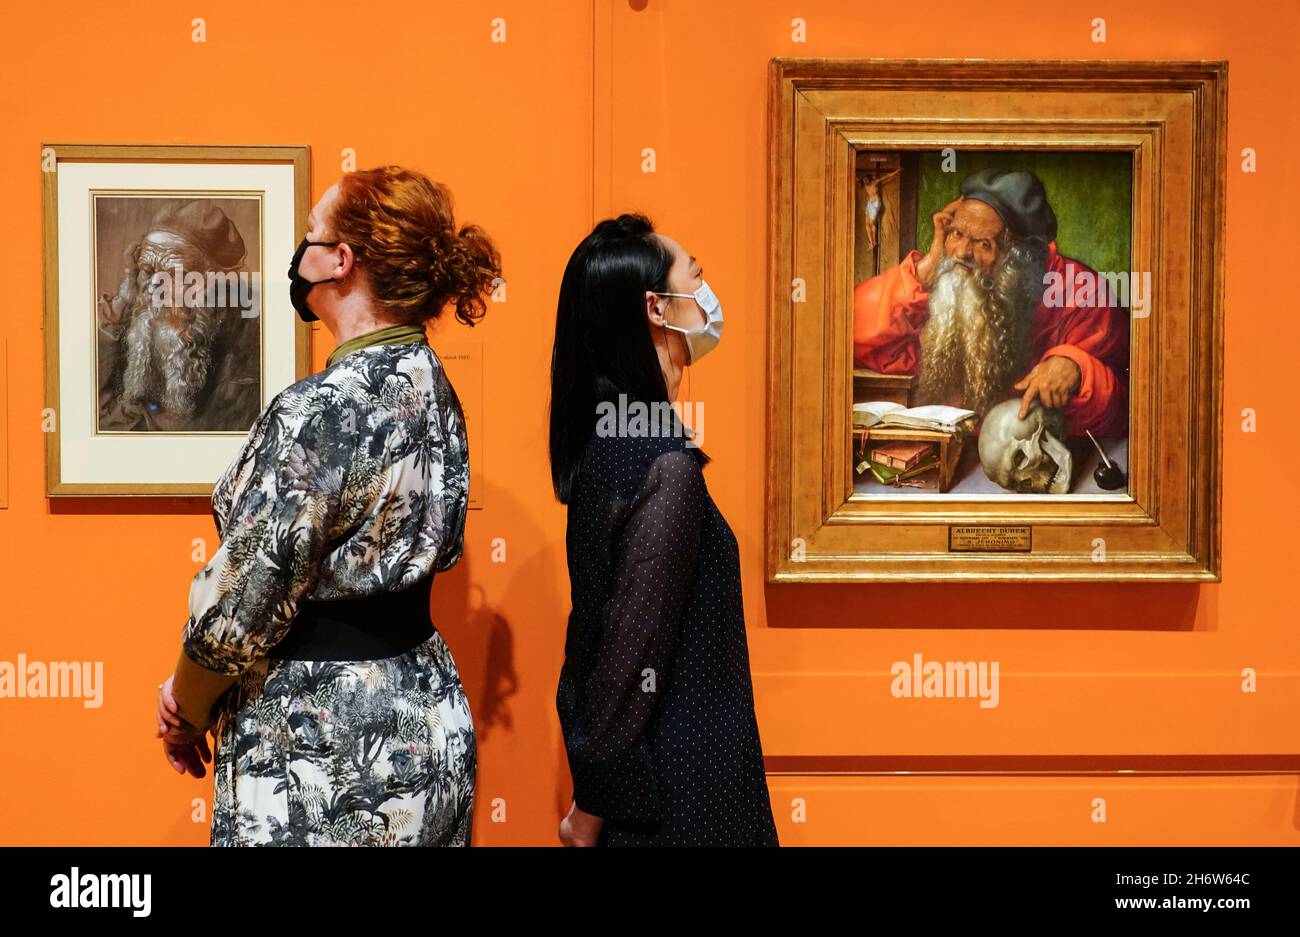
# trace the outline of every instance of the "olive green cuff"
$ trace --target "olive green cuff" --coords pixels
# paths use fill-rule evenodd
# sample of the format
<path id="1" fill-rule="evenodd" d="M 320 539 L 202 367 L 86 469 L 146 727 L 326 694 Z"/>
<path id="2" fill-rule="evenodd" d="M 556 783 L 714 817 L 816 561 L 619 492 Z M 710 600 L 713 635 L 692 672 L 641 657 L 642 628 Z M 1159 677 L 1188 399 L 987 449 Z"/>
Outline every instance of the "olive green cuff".
<path id="1" fill-rule="evenodd" d="M 216 703 L 229 688 L 239 681 L 239 676 L 232 676 L 212 671 L 192 660 L 182 649 L 174 671 L 172 692 L 178 708 L 178 715 L 187 724 L 186 731 L 198 734 L 210 727 L 216 720 L 213 710 Z"/>

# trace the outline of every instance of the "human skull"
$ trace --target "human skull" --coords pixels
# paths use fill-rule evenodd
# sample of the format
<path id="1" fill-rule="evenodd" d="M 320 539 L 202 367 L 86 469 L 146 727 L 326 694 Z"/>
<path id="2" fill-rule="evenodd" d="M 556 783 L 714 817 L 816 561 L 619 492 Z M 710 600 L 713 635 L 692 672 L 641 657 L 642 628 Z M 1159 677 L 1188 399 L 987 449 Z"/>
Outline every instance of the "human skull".
<path id="1" fill-rule="evenodd" d="M 1024 421 L 1019 418 L 1021 398 L 1012 398 L 997 404 L 988 411 L 979 430 L 978 448 L 981 464 L 987 476 L 1003 488 L 1016 493 L 1064 494 L 1069 492 L 1072 469 L 1072 456 L 1065 444 L 1066 420 L 1059 410 L 1045 408 L 1035 399 Z"/>

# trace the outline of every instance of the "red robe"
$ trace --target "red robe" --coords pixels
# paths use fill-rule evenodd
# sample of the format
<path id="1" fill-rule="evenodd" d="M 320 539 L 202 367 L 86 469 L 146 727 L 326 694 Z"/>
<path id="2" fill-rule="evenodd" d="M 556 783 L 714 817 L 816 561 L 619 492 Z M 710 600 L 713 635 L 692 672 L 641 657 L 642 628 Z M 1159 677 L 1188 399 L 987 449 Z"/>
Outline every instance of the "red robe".
<path id="1" fill-rule="evenodd" d="M 1036 308 L 1029 338 L 1031 367 L 1052 355 L 1066 356 L 1078 365 L 1081 373 L 1080 387 L 1063 409 L 1071 435 L 1083 435 L 1085 429 L 1102 438 L 1127 436 L 1128 390 L 1129 312 L 1125 308 L 1099 305 L 1080 307 L 1071 304 L 1051 309 L 1040 303 Z M 854 293 L 854 364 L 884 373 L 915 374 L 920 352 L 920 332 L 929 315 L 928 294 L 917 279 L 916 264 L 924 255 L 913 249 L 900 264 L 856 286 Z M 1080 272 L 1092 273 L 1091 269 L 1078 261 L 1061 257 L 1053 240 L 1049 247 L 1046 271 L 1058 273 L 1069 299 L 1069 284 Z M 1008 397 L 1024 395 L 1009 386 Z"/>

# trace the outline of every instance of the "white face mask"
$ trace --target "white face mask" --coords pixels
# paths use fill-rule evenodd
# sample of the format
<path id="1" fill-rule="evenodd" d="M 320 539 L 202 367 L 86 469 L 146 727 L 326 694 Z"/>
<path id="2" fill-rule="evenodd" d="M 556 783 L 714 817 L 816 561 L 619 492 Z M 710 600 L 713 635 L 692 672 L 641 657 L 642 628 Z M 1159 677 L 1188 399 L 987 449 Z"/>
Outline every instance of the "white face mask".
<path id="1" fill-rule="evenodd" d="M 688 352 L 687 365 L 693 364 L 719 343 L 722 335 L 723 317 L 720 303 L 706 282 L 702 281 L 700 287 L 692 293 L 660 293 L 656 295 L 694 298 L 706 316 L 706 325 L 697 328 L 689 329 L 665 323 L 665 327 L 680 332 L 684 335 Z"/>

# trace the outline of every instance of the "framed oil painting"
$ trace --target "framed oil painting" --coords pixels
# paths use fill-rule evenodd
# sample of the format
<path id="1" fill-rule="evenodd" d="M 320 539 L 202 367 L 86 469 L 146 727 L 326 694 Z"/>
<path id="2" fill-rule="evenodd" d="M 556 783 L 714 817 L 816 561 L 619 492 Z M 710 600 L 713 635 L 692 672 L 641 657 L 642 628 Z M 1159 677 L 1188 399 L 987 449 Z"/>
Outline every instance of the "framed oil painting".
<path id="1" fill-rule="evenodd" d="M 1211 62 L 1040 62 L 777 59 L 772 62 L 769 109 L 769 419 L 767 569 L 769 581 L 954 580 L 1218 580 L 1219 548 L 1226 64 Z"/>
<path id="2" fill-rule="evenodd" d="M 46 454 L 48 496 L 205 496 L 274 394 L 308 374 L 310 332 L 289 304 L 287 269 L 310 208 L 310 167 L 307 147 L 44 145 L 42 151 L 44 202 Z"/>

